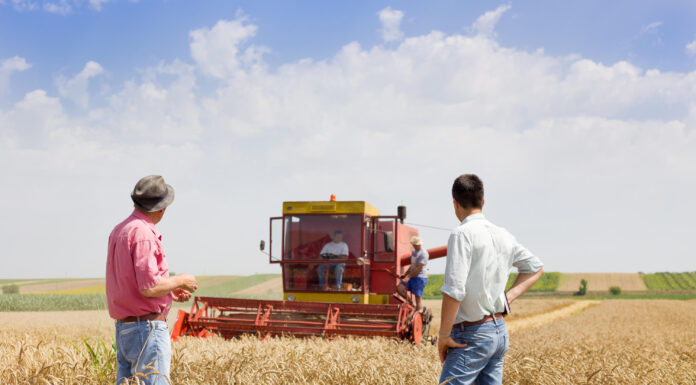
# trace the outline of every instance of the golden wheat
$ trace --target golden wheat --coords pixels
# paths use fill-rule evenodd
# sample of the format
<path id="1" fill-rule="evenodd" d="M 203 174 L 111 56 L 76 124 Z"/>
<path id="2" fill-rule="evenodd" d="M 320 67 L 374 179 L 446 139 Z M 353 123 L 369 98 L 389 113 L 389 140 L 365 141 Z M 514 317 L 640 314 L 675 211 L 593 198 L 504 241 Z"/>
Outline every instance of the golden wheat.
<path id="1" fill-rule="evenodd" d="M 513 332 L 505 366 L 504 384 L 696 384 L 696 301 L 671 301 L 613 300 L 602 302 L 568 318 Z M 441 367 L 432 345 L 413 346 L 408 343 L 385 339 L 339 339 L 332 341 L 321 339 L 273 339 L 263 342 L 251 337 L 228 341 L 216 337 L 208 339 L 184 338 L 173 344 L 171 383 L 179 384 L 437 384 Z M 34 319 L 23 325 L 8 323 L 9 317 L 0 316 L 4 326 L 0 331 L 0 384 L 111 384 L 114 380 L 114 357 L 107 352 L 94 357 L 87 354 L 85 345 L 78 342 L 78 336 L 94 336 L 90 343 L 104 342 L 105 347 L 111 345 L 113 326 L 107 325 L 98 330 L 93 318 L 92 324 L 73 322 L 70 313 L 64 313 L 69 322 L 59 324 L 60 313 L 53 313 L 44 326 L 40 321 L 41 313 L 34 313 Z M 548 307 L 557 311 L 557 303 Z M 511 328 L 518 321 L 510 320 Z M 546 307 L 538 302 L 533 306 Z"/>

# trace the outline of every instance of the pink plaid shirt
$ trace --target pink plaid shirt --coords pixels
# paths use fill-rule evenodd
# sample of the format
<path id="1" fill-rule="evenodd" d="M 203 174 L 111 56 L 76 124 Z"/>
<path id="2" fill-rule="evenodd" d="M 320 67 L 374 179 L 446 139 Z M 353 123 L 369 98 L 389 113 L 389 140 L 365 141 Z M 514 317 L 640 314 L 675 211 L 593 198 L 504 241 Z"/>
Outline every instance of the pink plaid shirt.
<path id="1" fill-rule="evenodd" d="M 106 272 L 106 293 L 110 316 L 114 319 L 121 319 L 131 316 L 140 316 L 155 312 L 156 313 L 168 314 L 172 300 L 171 294 L 153 298 L 144 297 L 139 291 L 151 288 L 158 284 L 161 279 L 169 276 L 168 267 L 161 241 L 161 234 L 153 223 L 141 212 L 135 210 L 128 218 L 115 227 L 109 238 Z"/>

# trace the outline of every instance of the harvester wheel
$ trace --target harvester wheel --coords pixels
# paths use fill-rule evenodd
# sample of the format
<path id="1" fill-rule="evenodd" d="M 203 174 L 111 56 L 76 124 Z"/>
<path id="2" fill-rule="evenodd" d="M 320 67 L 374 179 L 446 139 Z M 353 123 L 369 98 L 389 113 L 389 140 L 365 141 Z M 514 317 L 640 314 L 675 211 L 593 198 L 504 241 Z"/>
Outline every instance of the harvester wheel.
<path id="1" fill-rule="evenodd" d="M 422 316 L 420 312 L 415 312 L 411 320 L 411 333 L 410 340 L 415 344 L 420 344 L 423 334 L 423 321 Z"/>

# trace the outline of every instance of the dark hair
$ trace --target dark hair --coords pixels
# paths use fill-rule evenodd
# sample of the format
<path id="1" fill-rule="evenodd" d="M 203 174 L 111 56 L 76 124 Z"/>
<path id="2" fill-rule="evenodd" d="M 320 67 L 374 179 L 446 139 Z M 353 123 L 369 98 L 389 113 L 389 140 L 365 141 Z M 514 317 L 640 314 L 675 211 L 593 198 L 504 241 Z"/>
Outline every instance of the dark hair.
<path id="1" fill-rule="evenodd" d="M 456 178 L 452 187 L 452 196 L 464 209 L 478 208 L 482 208 L 483 205 L 484 191 L 483 183 L 479 177 L 474 174 L 463 174 Z"/>
<path id="2" fill-rule="evenodd" d="M 343 234 L 342 230 L 335 230 L 333 234 L 334 235 L 341 235 Z"/>

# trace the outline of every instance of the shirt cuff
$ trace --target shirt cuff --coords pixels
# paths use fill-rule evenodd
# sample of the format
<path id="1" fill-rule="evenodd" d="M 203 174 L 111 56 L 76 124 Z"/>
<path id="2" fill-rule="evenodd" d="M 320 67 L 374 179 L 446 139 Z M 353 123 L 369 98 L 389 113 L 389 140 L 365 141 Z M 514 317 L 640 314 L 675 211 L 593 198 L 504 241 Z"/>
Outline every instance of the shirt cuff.
<path id="1" fill-rule="evenodd" d="M 444 294 L 446 294 L 452 298 L 459 302 L 463 301 L 465 297 L 465 290 L 462 288 L 455 288 L 450 286 L 446 284 L 444 284 L 440 289 L 440 291 Z"/>
<path id="2" fill-rule="evenodd" d="M 532 274 L 537 272 L 543 268 L 543 263 L 539 262 L 537 263 L 525 263 L 520 266 L 517 267 L 518 271 L 518 273 L 525 274 Z"/>

